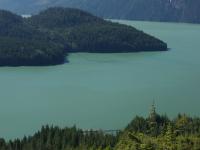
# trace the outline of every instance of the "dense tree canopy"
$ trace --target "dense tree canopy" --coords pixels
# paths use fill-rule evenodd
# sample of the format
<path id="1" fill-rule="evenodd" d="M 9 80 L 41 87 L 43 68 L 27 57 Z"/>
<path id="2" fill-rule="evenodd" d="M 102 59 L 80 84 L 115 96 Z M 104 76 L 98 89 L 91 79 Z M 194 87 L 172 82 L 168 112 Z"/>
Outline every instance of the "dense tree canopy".
<path id="1" fill-rule="evenodd" d="M 99 149 L 114 148 L 115 145 L 118 140 L 118 136 L 116 135 L 106 134 L 102 131 L 84 131 L 75 127 L 69 128 L 59 129 L 61 128 L 50 126 L 43 126 L 41 130 L 30 137 L 25 137 L 21 140 L 17 139 L 13 141 L 6 142 L 4 139 L 0 139 L 0 150 L 85 150 L 89 149 L 94 150 Z"/>
<path id="2" fill-rule="evenodd" d="M 152 122 L 152 118 L 147 117 L 149 118 L 137 117 L 133 119 L 133 120 L 127 127 L 124 131 L 120 138 L 119 142 L 117 144 L 114 149 L 117 150 L 122 150 L 120 149 L 127 150 L 196 150 L 200 149 L 200 118 L 193 118 L 189 117 L 184 114 L 179 114 L 178 117 L 173 120 L 169 120 L 167 116 L 164 116 L 156 115 L 156 120 Z"/>
<path id="3" fill-rule="evenodd" d="M 0 10 L 0 66 L 8 66 L 31 65 L 51 65 L 63 63 L 66 58 L 66 54 L 69 52 L 125 52 L 152 51 L 158 51 L 167 50 L 167 44 L 156 38 L 142 32 L 130 26 L 122 25 L 103 20 L 88 13 L 77 9 L 56 7 L 54 8 L 50 8 L 44 11 L 39 14 L 27 19 L 4 10 Z"/>
<path id="4" fill-rule="evenodd" d="M 101 23 L 105 23 L 106 21 L 89 13 L 78 9 L 70 8 L 54 7 L 43 11 L 36 15 L 34 15 L 30 18 L 28 20 L 31 25 L 41 27 L 39 28 L 56 29 L 63 29 L 71 27 L 79 26 L 83 24 L 96 23 L 100 24 Z"/>
<path id="5" fill-rule="evenodd" d="M 29 25 L 27 25 L 21 17 L 6 11 L 1 10 L 0 13 L 0 65 L 16 66 L 21 65 L 48 65 L 52 64 L 63 63 L 65 59 L 65 53 L 64 46 L 58 43 L 54 42 L 54 40 L 57 41 L 57 37 L 53 36 L 51 36 L 46 33 L 45 34 L 34 28 Z"/>
<path id="6" fill-rule="evenodd" d="M 200 150 L 200 118 L 196 117 L 190 117 L 184 114 L 179 114 L 176 118 L 171 120 L 165 115 L 163 116 L 156 113 L 156 111 L 151 111 L 149 116 L 147 118 L 141 117 L 136 116 L 127 126 L 124 130 L 118 131 L 114 134 L 106 133 L 106 131 L 100 130 L 95 131 L 93 130 L 85 130 L 77 129 L 75 126 L 70 128 L 67 127 L 62 129 L 58 127 L 50 126 L 43 126 L 40 131 L 39 131 L 32 136 L 26 137 L 22 139 L 17 139 L 10 141 L 6 141 L 2 138 L 0 141 L 0 150 Z"/>
<path id="7" fill-rule="evenodd" d="M 156 38 L 146 34 L 130 26 L 122 25 L 115 23 L 109 22 L 85 12 L 77 9 L 56 7 L 54 8 L 50 8 L 28 19 L 28 21 L 31 25 L 36 27 L 43 31 L 43 30 L 59 34 L 61 36 L 68 42 L 71 47 L 71 51 L 76 52 L 123 52 L 152 51 L 156 51 L 167 50 L 167 44 Z"/>

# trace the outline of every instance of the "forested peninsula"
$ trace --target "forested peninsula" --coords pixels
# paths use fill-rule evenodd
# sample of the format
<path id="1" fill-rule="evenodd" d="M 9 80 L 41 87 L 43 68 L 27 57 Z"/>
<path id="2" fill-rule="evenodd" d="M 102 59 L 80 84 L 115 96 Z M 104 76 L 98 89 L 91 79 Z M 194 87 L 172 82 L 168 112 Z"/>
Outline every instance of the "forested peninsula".
<path id="1" fill-rule="evenodd" d="M 0 10 L 0 66 L 33 66 L 54 65 L 64 63 L 66 60 L 66 55 L 70 52 L 81 52 L 104 53 L 127 52 L 150 51 L 163 51 L 167 50 L 167 44 L 160 40 L 143 32 L 138 30 L 133 27 L 110 22 L 102 19 L 91 14 L 77 9 L 56 7 L 54 8 L 50 8 L 41 12 L 40 13 L 29 18 L 25 18 L 4 10 Z"/>
<path id="2" fill-rule="evenodd" d="M 122 130 L 120 130 L 112 134 L 102 130 L 85 130 L 79 129 L 75 126 L 70 128 L 61 128 L 54 126 L 43 126 L 41 130 L 37 132 L 32 136 L 26 137 L 26 136 L 22 139 L 18 139 L 7 141 L 2 138 L 0 140 L 0 150 L 200 150 L 200 118 L 196 117 L 190 117 L 184 114 L 179 114 L 175 119 L 170 119 L 165 115 L 160 115 L 156 112 L 154 104 L 147 118 L 137 116 Z"/>

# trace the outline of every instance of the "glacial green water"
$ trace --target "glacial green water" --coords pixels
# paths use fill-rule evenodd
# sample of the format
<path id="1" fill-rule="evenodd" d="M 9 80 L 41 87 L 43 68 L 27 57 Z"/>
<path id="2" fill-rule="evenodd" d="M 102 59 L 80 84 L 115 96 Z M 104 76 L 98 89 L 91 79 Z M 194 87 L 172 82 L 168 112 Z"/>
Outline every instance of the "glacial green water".
<path id="1" fill-rule="evenodd" d="M 60 127 L 76 125 L 81 128 L 88 129 L 88 128 L 103 129 L 118 129 L 122 128 L 136 115 L 148 116 L 149 107 L 155 99 L 158 112 L 162 114 L 166 113 L 172 117 L 178 113 L 184 112 L 194 116 L 200 115 L 200 78 L 200 40 L 200 25 L 167 23 L 144 22 L 126 21 L 119 22 L 132 25 L 167 42 L 171 51 L 163 52 L 133 53 L 119 54 L 96 54 L 80 53 L 72 54 L 68 57 L 70 62 L 66 64 L 62 65 L 47 67 L 6 67 L 0 68 L 0 136 L 9 139 L 31 134 L 41 128 L 42 125 L 49 124 L 59 125 Z"/>

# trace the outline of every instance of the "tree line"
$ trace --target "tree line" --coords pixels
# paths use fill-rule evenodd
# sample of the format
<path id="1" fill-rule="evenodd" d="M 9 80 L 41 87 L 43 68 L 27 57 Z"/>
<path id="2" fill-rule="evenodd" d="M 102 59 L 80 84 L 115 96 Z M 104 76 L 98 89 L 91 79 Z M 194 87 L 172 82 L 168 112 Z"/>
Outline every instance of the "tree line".
<path id="1" fill-rule="evenodd" d="M 33 136 L 25 137 L 22 139 L 18 139 L 6 141 L 2 138 L 0 140 L 0 150 L 200 150 L 200 117 L 190 117 L 185 114 L 178 114 L 176 118 L 170 119 L 165 115 L 161 115 L 157 114 L 154 106 L 152 106 L 152 110 L 147 118 L 137 116 L 128 124 L 126 128 L 120 131 L 115 134 L 109 134 L 104 132 L 100 130 L 96 131 L 91 130 L 86 132 L 84 130 L 76 128 L 75 126 L 70 128 L 60 128 L 56 126 L 43 126 L 40 131 L 36 132 Z"/>

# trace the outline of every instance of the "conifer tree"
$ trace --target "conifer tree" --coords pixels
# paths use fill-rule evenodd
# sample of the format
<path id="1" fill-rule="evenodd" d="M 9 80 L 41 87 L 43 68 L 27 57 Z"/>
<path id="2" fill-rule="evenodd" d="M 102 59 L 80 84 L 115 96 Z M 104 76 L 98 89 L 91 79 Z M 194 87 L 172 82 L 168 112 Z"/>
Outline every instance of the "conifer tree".
<path id="1" fill-rule="evenodd" d="M 154 136 L 158 135 L 157 134 L 157 116 L 156 109 L 154 101 L 153 103 L 150 110 L 149 119 L 148 117 L 149 123 L 149 133 Z"/>

